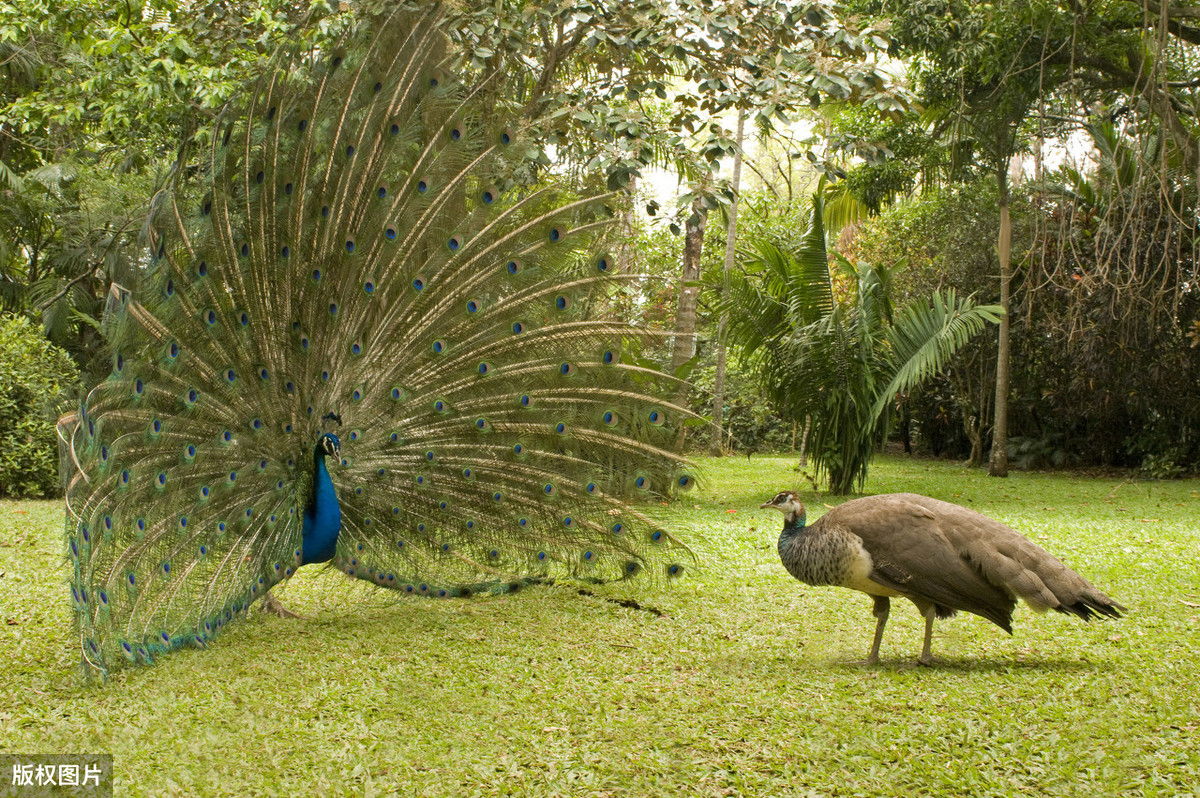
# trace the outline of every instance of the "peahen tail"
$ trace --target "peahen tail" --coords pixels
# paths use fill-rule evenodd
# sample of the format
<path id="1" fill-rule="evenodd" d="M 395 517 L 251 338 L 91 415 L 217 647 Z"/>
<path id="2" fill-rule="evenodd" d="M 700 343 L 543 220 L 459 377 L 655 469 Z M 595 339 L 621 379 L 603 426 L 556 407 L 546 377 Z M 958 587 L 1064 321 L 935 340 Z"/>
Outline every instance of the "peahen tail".
<path id="1" fill-rule="evenodd" d="M 114 289 L 106 319 L 113 370 L 60 425 L 75 620 L 86 670 L 103 672 L 186 645 L 201 645 L 301 564 L 329 559 L 349 576 L 410 593 L 444 596 L 491 591 L 554 573 L 612 580 L 642 573 L 676 576 L 692 558 L 687 548 L 629 504 L 630 499 L 666 495 L 695 481 L 672 444 L 686 413 L 666 399 L 676 386 L 640 356 L 652 334 L 596 311 L 626 279 L 604 247 L 613 230 L 610 195 L 571 185 L 545 170 L 517 124 L 504 124 L 487 81 L 465 86 L 444 68 L 451 55 L 438 10 L 369 19 L 356 24 L 333 49 L 280 52 L 254 90 L 218 117 L 205 152 L 181 161 L 148 220 L 149 260 L 139 285 Z"/>

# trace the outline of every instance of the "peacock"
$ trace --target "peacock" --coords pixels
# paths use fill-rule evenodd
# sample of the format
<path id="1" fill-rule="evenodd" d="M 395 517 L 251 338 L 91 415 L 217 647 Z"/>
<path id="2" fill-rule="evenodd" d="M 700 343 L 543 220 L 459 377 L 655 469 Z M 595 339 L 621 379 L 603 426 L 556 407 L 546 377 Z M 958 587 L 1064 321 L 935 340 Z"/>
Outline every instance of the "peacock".
<path id="1" fill-rule="evenodd" d="M 890 610 L 890 598 L 900 596 L 913 602 L 926 620 L 920 665 L 932 665 L 931 643 L 934 618 L 949 618 L 961 611 L 972 612 L 1012 634 L 1012 613 L 1019 597 L 1036 611 L 1054 610 L 1087 619 L 1103 616 L 1118 619 L 1125 608 L 1039 546 L 1005 525 L 966 507 L 916 494 L 886 494 L 855 499 L 835 507 L 808 526 L 804 505 L 794 491 L 782 491 L 759 507 L 780 510 L 786 519 L 777 544 L 782 563 L 794 578 L 811 585 L 835 585 L 859 590 L 873 597 L 876 628 L 867 663 L 877 664 L 883 632 Z"/>
<path id="2" fill-rule="evenodd" d="M 202 646 L 299 567 L 317 563 L 401 594 L 438 598 L 503 592 L 558 575 L 590 581 L 680 575 L 695 559 L 688 547 L 636 508 L 636 500 L 690 489 L 696 477 L 674 445 L 687 414 L 670 399 L 678 385 L 647 358 L 653 333 L 598 311 L 602 297 L 630 283 L 610 253 L 617 196 L 547 168 L 525 125 L 497 102 L 500 71 L 474 79 L 456 76 L 445 14 L 434 8 L 358 17 L 333 48 L 283 47 L 256 82 L 216 118 L 206 145 L 183 153 L 150 207 L 145 267 L 137 285 L 113 287 L 104 319 L 112 367 L 60 424 L 74 621 L 83 669 L 99 675 L 188 646 Z"/>

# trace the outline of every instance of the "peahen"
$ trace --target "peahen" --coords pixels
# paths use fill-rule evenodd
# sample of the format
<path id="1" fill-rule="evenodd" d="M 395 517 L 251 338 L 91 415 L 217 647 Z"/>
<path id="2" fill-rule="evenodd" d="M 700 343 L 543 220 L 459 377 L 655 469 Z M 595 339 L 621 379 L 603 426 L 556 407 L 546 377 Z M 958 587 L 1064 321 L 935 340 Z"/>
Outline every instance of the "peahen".
<path id="1" fill-rule="evenodd" d="M 1126 609 L 1040 547 L 1007 526 L 971 509 L 917 494 L 887 494 L 856 499 L 835 507 L 807 526 L 805 509 L 796 492 L 784 491 L 760 506 L 783 512 L 785 521 L 777 546 L 782 563 L 794 578 L 811 585 L 834 585 L 856 589 L 872 596 L 877 624 L 867 663 L 876 664 L 892 596 L 909 598 L 925 618 L 924 644 L 919 663 L 932 664 L 931 641 L 934 618 L 949 618 L 961 610 L 982 616 L 1011 634 L 1012 613 L 1019 597 L 1036 611 L 1054 610 L 1074 614 L 1085 620 L 1102 615 L 1118 619 Z"/>
<path id="2" fill-rule="evenodd" d="M 204 153 L 181 159 L 147 221 L 148 261 L 140 285 L 113 289 L 105 322 L 112 349 L 111 373 L 89 392 L 76 413 L 60 421 L 75 622 L 85 671 L 102 673 L 188 645 L 202 645 L 275 585 L 309 563 L 330 563 L 350 577 L 406 593 L 437 597 L 504 591 L 556 574 L 606 581 L 641 573 L 676 576 L 692 558 L 688 549 L 629 503 L 692 486 L 686 463 L 671 449 L 683 412 L 666 399 L 677 387 L 639 354 L 650 333 L 596 313 L 597 300 L 626 281 L 605 249 L 613 197 L 544 172 L 536 149 L 497 110 L 496 74 L 472 83 L 445 71 L 452 55 L 443 17 L 432 10 L 359 20 L 333 49 L 280 51 L 254 89 L 217 118 Z"/>

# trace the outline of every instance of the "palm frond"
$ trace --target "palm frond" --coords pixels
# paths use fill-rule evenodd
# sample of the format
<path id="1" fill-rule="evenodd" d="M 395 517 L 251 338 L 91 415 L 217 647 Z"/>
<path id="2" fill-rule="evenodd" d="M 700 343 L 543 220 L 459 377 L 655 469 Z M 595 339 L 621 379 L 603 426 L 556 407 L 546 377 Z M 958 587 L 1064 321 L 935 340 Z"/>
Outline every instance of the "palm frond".
<path id="1" fill-rule="evenodd" d="M 0 186 L 3 186 L 15 192 L 19 192 L 23 190 L 24 186 L 24 182 L 21 176 L 14 171 L 2 160 L 0 160 Z"/>
<path id="2" fill-rule="evenodd" d="M 824 222 L 824 202 L 818 193 L 813 198 L 812 213 L 808 230 L 800 247 L 792 258 L 792 277 L 787 287 L 793 298 L 789 304 L 795 320 L 800 327 L 826 317 L 833 311 L 834 305 Z"/>
<path id="3" fill-rule="evenodd" d="M 824 188 L 823 199 L 824 203 L 823 222 L 826 228 L 835 235 L 843 228 L 864 220 L 868 217 L 870 212 L 866 205 L 857 198 L 849 188 L 849 184 L 844 179 L 835 182 L 831 182 Z"/>
<path id="4" fill-rule="evenodd" d="M 800 248 L 794 251 L 788 250 L 767 239 L 756 240 L 739 257 L 739 269 L 731 270 L 724 276 L 716 306 L 730 317 L 729 340 L 748 357 L 765 348 L 778 347 L 795 330 L 808 326 L 828 316 L 834 309 L 833 291 L 826 248 L 821 203 L 818 196 L 814 201 L 809 229 Z"/>
<path id="5" fill-rule="evenodd" d="M 989 323 L 998 323 L 1003 313 L 1000 305 L 976 305 L 971 297 L 959 298 L 953 289 L 933 293 L 930 305 L 912 305 L 902 310 L 896 317 L 886 336 L 889 347 L 889 358 L 894 370 L 891 380 L 875 401 L 873 415 L 877 417 L 882 414 L 891 398 L 898 393 L 910 390 L 946 367 L 953 355 Z"/>

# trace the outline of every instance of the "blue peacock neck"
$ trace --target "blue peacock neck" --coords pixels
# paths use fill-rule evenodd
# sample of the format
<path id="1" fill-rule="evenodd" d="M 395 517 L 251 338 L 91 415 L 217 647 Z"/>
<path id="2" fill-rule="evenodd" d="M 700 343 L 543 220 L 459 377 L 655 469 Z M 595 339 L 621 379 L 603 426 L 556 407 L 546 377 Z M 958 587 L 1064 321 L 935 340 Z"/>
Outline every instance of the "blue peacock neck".
<path id="1" fill-rule="evenodd" d="M 301 565 L 329 561 L 334 557 L 341 524 L 341 512 L 334 485 L 326 463 L 327 454 L 338 454 L 339 440 L 333 434 L 325 434 L 314 448 L 314 467 L 312 496 L 309 505 L 304 512 L 302 524 L 302 550 Z"/>

